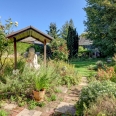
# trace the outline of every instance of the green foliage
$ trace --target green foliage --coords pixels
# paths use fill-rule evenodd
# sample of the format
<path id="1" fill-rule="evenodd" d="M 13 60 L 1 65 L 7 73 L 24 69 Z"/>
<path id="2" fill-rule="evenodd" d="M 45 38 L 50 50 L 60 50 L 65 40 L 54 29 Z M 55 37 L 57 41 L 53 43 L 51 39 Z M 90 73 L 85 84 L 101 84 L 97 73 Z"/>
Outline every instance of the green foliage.
<path id="1" fill-rule="evenodd" d="M 101 52 L 103 56 L 113 55 L 116 51 L 116 32 L 115 34 L 116 24 L 115 22 L 116 18 L 116 3 L 112 3 L 112 1 L 110 0 L 104 0 L 106 1 L 100 0 L 86 0 L 87 4 L 86 8 L 83 9 L 86 11 L 87 17 L 87 21 L 85 21 L 85 26 L 87 27 L 86 32 L 88 32 L 88 38 L 92 40 L 93 40 L 94 45 L 98 47 Z"/>
<path id="2" fill-rule="evenodd" d="M 68 30 L 69 26 L 73 28 L 74 28 L 74 24 L 72 19 L 69 20 L 71 21 L 66 21 L 66 22 L 62 27 L 60 31 L 61 36 L 62 38 L 67 40 Z"/>
<path id="3" fill-rule="evenodd" d="M 3 82 L 4 81 L 0 81 L 0 100 L 8 99 L 8 100 L 12 102 L 16 102 L 19 106 L 24 106 L 29 104 L 28 101 L 28 100 L 32 99 L 32 91 L 36 88 L 38 91 L 44 88 L 47 89 L 48 92 L 52 90 L 54 91 L 54 88 L 59 85 L 67 85 L 65 86 L 75 85 L 79 83 L 80 77 L 74 67 L 74 66 L 62 61 L 49 61 L 48 60 L 46 68 L 45 66 L 44 68 L 42 63 L 41 68 L 39 70 L 30 69 L 29 67 L 25 66 L 25 64 L 23 60 L 19 60 L 18 65 L 19 69 L 19 74 L 17 75 L 13 75 L 12 72 L 12 68 L 8 67 L 7 68 L 11 69 L 2 77 L 6 80 Z M 50 97 L 51 101 L 52 101 L 56 100 L 57 96 L 55 94 L 51 94 Z M 29 103 L 32 105 L 28 107 L 34 108 L 32 107 L 35 106 L 34 103 Z M 10 59 L 9 62 L 10 64 Z M 58 90 L 57 92 L 59 92 Z"/>
<path id="4" fill-rule="evenodd" d="M 48 98 L 47 96 L 47 100 L 50 102 L 51 101 L 56 101 L 57 98 L 55 94 L 52 93 Z"/>
<path id="5" fill-rule="evenodd" d="M 114 54 L 113 58 L 112 58 L 116 65 L 116 54 Z"/>
<path id="6" fill-rule="evenodd" d="M 14 26 L 18 26 L 18 24 L 12 22 L 12 21 L 11 17 L 10 19 L 6 20 L 6 24 L 4 25 L 3 26 L 1 21 L 0 24 L 0 75 L 2 75 L 2 71 L 4 70 L 4 66 L 7 58 L 8 58 L 10 48 L 9 50 L 9 43 L 6 37 L 6 33 L 7 34 L 11 33 L 11 31 Z M 4 59 L 3 57 L 4 55 Z"/>
<path id="7" fill-rule="evenodd" d="M 43 102 L 38 102 L 37 106 L 42 107 L 46 106 L 45 105 L 45 103 Z"/>
<path id="8" fill-rule="evenodd" d="M 4 34 L 3 30 L 0 29 L 0 74 L 3 68 L 4 68 L 5 62 L 8 56 L 8 41 L 7 41 L 5 33 Z M 3 55 L 6 51 L 6 56 L 4 56 L 5 57 L 3 61 L 3 56 Z"/>
<path id="9" fill-rule="evenodd" d="M 46 30 L 48 35 L 49 35 L 55 39 L 59 37 L 60 36 L 59 31 L 61 31 L 57 29 L 56 23 L 50 23 L 49 30 Z"/>
<path id="10" fill-rule="evenodd" d="M 87 78 L 87 79 L 89 83 L 95 81 L 96 81 L 95 75 L 92 71 Z"/>
<path id="11" fill-rule="evenodd" d="M 88 68 L 88 70 L 93 70 L 97 71 L 98 69 L 99 68 L 95 65 L 89 65 Z"/>
<path id="12" fill-rule="evenodd" d="M 112 68 L 114 69 L 113 72 L 112 77 L 110 79 L 111 81 L 116 83 L 116 65 Z"/>
<path id="13" fill-rule="evenodd" d="M 36 101 L 32 100 L 28 102 L 28 109 L 32 110 L 33 109 L 37 106 L 38 103 Z"/>
<path id="14" fill-rule="evenodd" d="M 95 102 L 98 96 L 100 96 L 104 94 L 110 95 L 111 94 L 115 96 L 116 98 L 116 91 L 115 93 L 116 89 L 116 83 L 109 81 L 105 81 L 101 82 L 97 81 L 93 81 L 95 82 L 90 83 L 87 87 L 83 88 L 81 92 L 80 98 L 77 104 L 77 113 L 79 116 L 83 114 L 84 108 L 84 103 L 86 107 L 89 108 L 89 107 L 91 103 L 91 102 Z"/>
<path id="15" fill-rule="evenodd" d="M 79 59 L 75 59 L 75 61 L 72 60 L 71 63 L 74 64 L 78 71 L 78 73 L 82 75 L 82 76 L 86 76 L 87 77 L 92 73 L 94 73 L 95 75 L 96 71 L 94 70 L 89 70 L 90 65 L 95 66 L 96 62 L 100 59 L 83 59 L 85 60 Z M 102 60 L 103 60 L 103 59 L 102 58 Z"/>
<path id="16" fill-rule="evenodd" d="M 13 33 L 13 28 L 18 26 L 18 22 L 15 21 L 14 23 L 11 18 L 8 19 L 4 21 L 6 22 L 4 26 L 0 20 L 0 26 L 2 30 L 3 30 L 6 35 L 11 33 L 12 31 Z"/>
<path id="17" fill-rule="evenodd" d="M 35 44 L 34 45 L 30 45 L 28 48 L 27 46 L 27 51 L 28 51 L 30 47 L 32 47 L 36 50 L 34 51 L 37 52 L 43 53 L 44 49 L 43 45 Z"/>
<path id="18" fill-rule="evenodd" d="M 32 71 L 26 67 L 23 71 L 24 72 L 19 72 L 19 74 L 17 75 L 8 75 L 4 77 L 6 79 L 6 83 L 4 83 L 0 82 L 0 90 L 1 94 L 0 95 L 0 99 L 5 98 L 10 98 L 11 95 L 18 97 L 16 96 L 22 96 L 22 94 L 26 96 L 23 97 L 29 97 L 31 93 L 34 88 L 34 82 L 33 78 L 36 74 L 36 71 Z"/>
<path id="19" fill-rule="evenodd" d="M 79 41 L 78 35 L 76 31 L 77 30 L 69 26 L 68 30 L 67 41 L 67 47 L 69 51 L 69 58 L 72 58 L 77 56 L 78 50 L 78 39 Z"/>
<path id="20" fill-rule="evenodd" d="M 80 38 L 87 38 L 88 36 L 88 32 L 86 32 L 82 33 L 79 37 Z"/>
<path id="21" fill-rule="evenodd" d="M 85 57 L 88 52 L 88 50 L 82 46 L 79 46 L 78 55 L 78 56 L 83 58 L 84 57 Z"/>
<path id="22" fill-rule="evenodd" d="M 0 116 L 8 116 L 8 113 L 4 110 L 0 110 Z"/>
<path id="23" fill-rule="evenodd" d="M 96 62 L 97 67 L 99 68 L 103 68 L 104 64 L 103 65 L 103 61 L 100 60 Z"/>
<path id="24" fill-rule="evenodd" d="M 54 90 L 55 93 L 61 93 L 61 90 L 56 88 Z"/>
<path id="25" fill-rule="evenodd" d="M 50 43 L 50 47 L 52 52 L 52 58 L 58 60 L 67 60 L 68 58 L 68 51 L 66 43 L 66 40 L 62 39 L 55 39 Z"/>
<path id="26" fill-rule="evenodd" d="M 34 78 L 34 85 L 36 90 L 39 91 L 43 89 L 48 89 L 50 86 L 51 85 L 53 84 L 49 84 L 52 82 L 55 77 L 52 75 L 54 75 L 54 71 L 53 67 L 49 67 L 51 66 L 47 67 L 41 66 L 38 74 L 36 71 L 36 74 Z"/>
<path id="27" fill-rule="evenodd" d="M 48 63 L 48 67 L 52 67 L 54 70 L 54 74 L 57 74 L 53 76 L 55 76 L 55 77 L 53 81 L 52 81 L 56 87 L 57 84 L 58 85 L 65 85 L 69 86 L 78 84 L 80 80 L 81 76 L 79 75 L 77 70 L 75 69 L 74 65 L 72 65 L 62 61 L 49 61 Z"/>
<path id="28" fill-rule="evenodd" d="M 79 46 L 79 51 L 77 52 L 82 53 L 88 50 L 82 46 Z"/>
<path id="29" fill-rule="evenodd" d="M 104 96 L 99 96 L 96 100 L 96 101 L 90 104 L 90 107 L 85 109 L 84 112 L 84 116 L 115 116 L 116 114 L 116 98 L 112 95 L 102 95 Z"/>

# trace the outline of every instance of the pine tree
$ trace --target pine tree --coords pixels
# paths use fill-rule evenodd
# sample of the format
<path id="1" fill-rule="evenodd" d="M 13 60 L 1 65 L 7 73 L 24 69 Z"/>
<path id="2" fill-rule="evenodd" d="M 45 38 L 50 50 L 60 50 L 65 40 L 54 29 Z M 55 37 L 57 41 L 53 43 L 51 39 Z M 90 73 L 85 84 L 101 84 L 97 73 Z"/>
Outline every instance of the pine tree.
<path id="1" fill-rule="evenodd" d="M 57 29 L 56 23 L 50 23 L 49 30 L 46 30 L 48 35 L 49 35 L 55 39 L 59 37 L 60 36 L 59 31 L 61 30 Z"/>
<path id="2" fill-rule="evenodd" d="M 61 33 L 61 37 L 66 40 L 67 38 L 69 26 L 73 28 L 74 30 L 74 24 L 72 19 L 69 20 L 71 21 L 66 21 L 66 22 L 62 27 L 60 33 Z"/>

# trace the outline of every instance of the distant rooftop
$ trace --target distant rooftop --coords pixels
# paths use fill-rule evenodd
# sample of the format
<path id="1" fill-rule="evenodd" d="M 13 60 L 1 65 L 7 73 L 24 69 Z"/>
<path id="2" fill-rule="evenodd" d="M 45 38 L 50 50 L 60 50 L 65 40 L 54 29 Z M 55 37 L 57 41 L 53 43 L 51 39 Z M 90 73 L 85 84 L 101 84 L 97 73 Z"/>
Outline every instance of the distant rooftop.
<path id="1" fill-rule="evenodd" d="M 83 45 L 81 46 L 86 45 L 92 45 L 93 43 L 94 42 L 90 40 L 85 38 L 80 38 L 79 41 L 79 45 Z"/>

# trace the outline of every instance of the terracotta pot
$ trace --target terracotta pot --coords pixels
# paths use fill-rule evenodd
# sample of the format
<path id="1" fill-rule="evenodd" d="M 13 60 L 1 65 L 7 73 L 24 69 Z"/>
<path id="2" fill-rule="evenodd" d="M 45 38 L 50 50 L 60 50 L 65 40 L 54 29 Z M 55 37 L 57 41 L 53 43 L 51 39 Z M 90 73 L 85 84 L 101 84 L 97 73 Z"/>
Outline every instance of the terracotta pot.
<path id="1" fill-rule="evenodd" d="M 43 101 L 44 99 L 45 93 L 45 89 L 44 89 L 40 91 L 34 91 L 33 89 L 33 96 L 35 100 L 39 101 Z"/>

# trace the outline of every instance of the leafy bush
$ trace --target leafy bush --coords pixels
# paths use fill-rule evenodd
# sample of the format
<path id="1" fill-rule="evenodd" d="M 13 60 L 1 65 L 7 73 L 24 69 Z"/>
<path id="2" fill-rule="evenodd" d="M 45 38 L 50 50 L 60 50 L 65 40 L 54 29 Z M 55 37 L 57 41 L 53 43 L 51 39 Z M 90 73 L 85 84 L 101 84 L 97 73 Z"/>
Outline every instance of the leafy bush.
<path id="1" fill-rule="evenodd" d="M 92 57 L 91 53 L 92 55 L 92 50 L 87 50 L 89 49 L 82 47 L 84 46 L 79 46 L 78 54 L 79 58 L 83 59 L 83 60 L 90 57 L 91 55 Z"/>
<path id="2" fill-rule="evenodd" d="M 116 74 L 114 68 L 115 67 L 106 67 L 105 65 L 105 69 L 98 69 L 97 75 L 97 79 L 101 81 L 104 80 L 108 80 L 108 79 L 114 82 L 116 82 Z"/>
<path id="3" fill-rule="evenodd" d="M 19 74 L 17 75 L 8 75 L 4 77 L 6 79 L 6 83 L 4 83 L 0 82 L 0 93 L 1 91 L 0 98 L 1 98 L 5 97 L 10 98 L 11 95 L 18 96 L 22 96 L 22 94 L 26 96 L 30 96 L 32 94 L 30 94 L 34 87 L 33 86 L 33 78 L 36 74 L 36 71 L 31 71 L 28 67 L 24 69 L 23 72 L 19 72 Z"/>
<path id="4" fill-rule="evenodd" d="M 89 108 L 85 108 L 84 112 L 84 116 L 115 116 L 116 114 L 116 98 L 114 96 L 110 95 L 102 95 L 104 96 L 99 96 L 96 100 L 94 104 L 94 102 L 90 104 L 90 107 Z"/>
<path id="5" fill-rule="evenodd" d="M 96 62 L 97 67 L 99 68 L 103 68 L 103 64 L 104 65 L 102 61 L 100 60 Z"/>
<path id="6" fill-rule="evenodd" d="M 113 75 L 110 79 L 111 81 L 116 83 L 116 70 L 115 73 Z M 115 71 L 115 68 L 114 69 Z"/>
<path id="7" fill-rule="evenodd" d="M 74 66 L 62 61 L 48 61 L 46 69 L 42 66 L 43 64 L 42 65 L 38 72 L 38 70 L 31 69 L 26 66 L 25 65 L 24 61 L 20 61 L 19 59 L 18 67 L 20 70 L 18 75 L 13 75 L 12 73 L 12 69 L 13 69 L 10 64 L 8 68 L 7 66 L 8 71 L 5 72 L 7 72 L 4 76 L 2 82 L 0 79 L 0 100 L 2 99 L 6 99 L 6 98 L 13 102 L 16 101 L 20 107 L 21 106 L 26 105 L 28 100 L 32 99 L 32 90 L 36 89 L 35 88 L 35 79 L 33 78 L 39 77 L 37 78 L 45 77 L 44 80 L 47 79 L 47 89 L 48 87 L 47 92 L 50 90 L 54 90 L 54 86 L 55 87 L 58 85 L 65 85 L 69 86 L 71 85 L 78 84 L 79 80 L 80 80 L 80 76 L 78 74 L 77 70 L 75 70 Z M 54 98 L 51 98 L 55 100 L 55 96 L 51 96 Z"/>
<path id="8" fill-rule="evenodd" d="M 112 58 L 115 63 L 116 63 L 116 55 L 115 53 L 113 58 Z"/>
<path id="9" fill-rule="evenodd" d="M 36 74 L 34 78 L 34 86 L 35 90 L 40 91 L 43 89 L 47 89 L 52 85 L 52 81 L 55 79 L 56 75 L 55 73 L 54 75 L 54 71 L 53 67 L 48 66 L 50 67 L 41 66 L 38 73 L 37 71 Z"/>
<path id="10" fill-rule="evenodd" d="M 51 42 L 50 46 L 52 53 L 52 59 L 61 60 L 67 60 L 68 58 L 69 53 L 67 48 L 66 41 L 66 40 L 59 38 L 61 39 L 55 39 Z"/>
<path id="11" fill-rule="evenodd" d="M 10 49 L 9 48 L 9 42 L 7 38 L 6 39 L 6 35 L 11 33 L 13 28 L 13 27 L 17 27 L 18 26 L 18 22 L 13 22 L 11 18 L 7 19 L 9 20 L 5 20 L 6 23 L 3 25 L 0 19 L 0 75 L 4 74 L 3 73 L 2 71 L 4 71 L 5 64 L 6 60 L 8 57 Z"/>
<path id="12" fill-rule="evenodd" d="M 4 110 L 0 110 L 0 116 L 8 116 L 8 113 Z"/>
<path id="13" fill-rule="evenodd" d="M 83 54 L 87 52 L 87 49 L 82 46 L 79 46 L 78 55 L 78 56 L 82 56 Z"/>
<path id="14" fill-rule="evenodd" d="M 115 96 L 116 98 L 116 83 L 109 81 L 105 81 L 99 82 L 100 81 L 95 81 L 91 83 L 86 87 L 82 89 L 79 101 L 77 103 L 77 109 L 76 114 L 80 116 L 81 115 L 83 114 L 84 108 L 84 104 L 88 109 L 89 107 L 91 103 L 91 102 L 95 102 L 98 96 L 100 96 L 104 94 L 108 94 L 107 95 L 111 94 Z"/>
<path id="15" fill-rule="evenodd" d="M 98 70 L 98 67 L 95 65 L 89 65 L 88 68 L 88 70 Z"/>
<path id="16" fill-rule="evenodd" d="M 75 68 L 74 65 L 72 65 L 62 61 L 52 61 L 52 60 L 48 62 L 48 66 L 51 67 L 53 67 L 55 75 L 56 74 L 57 74 L 55 79 L 52 81 L 56 84 L 54 85 L 67 85 L 68 86 L 78 84 L 78 82 L 79 82 L 81 77 L 79 76 L 78 72 Z"/>

